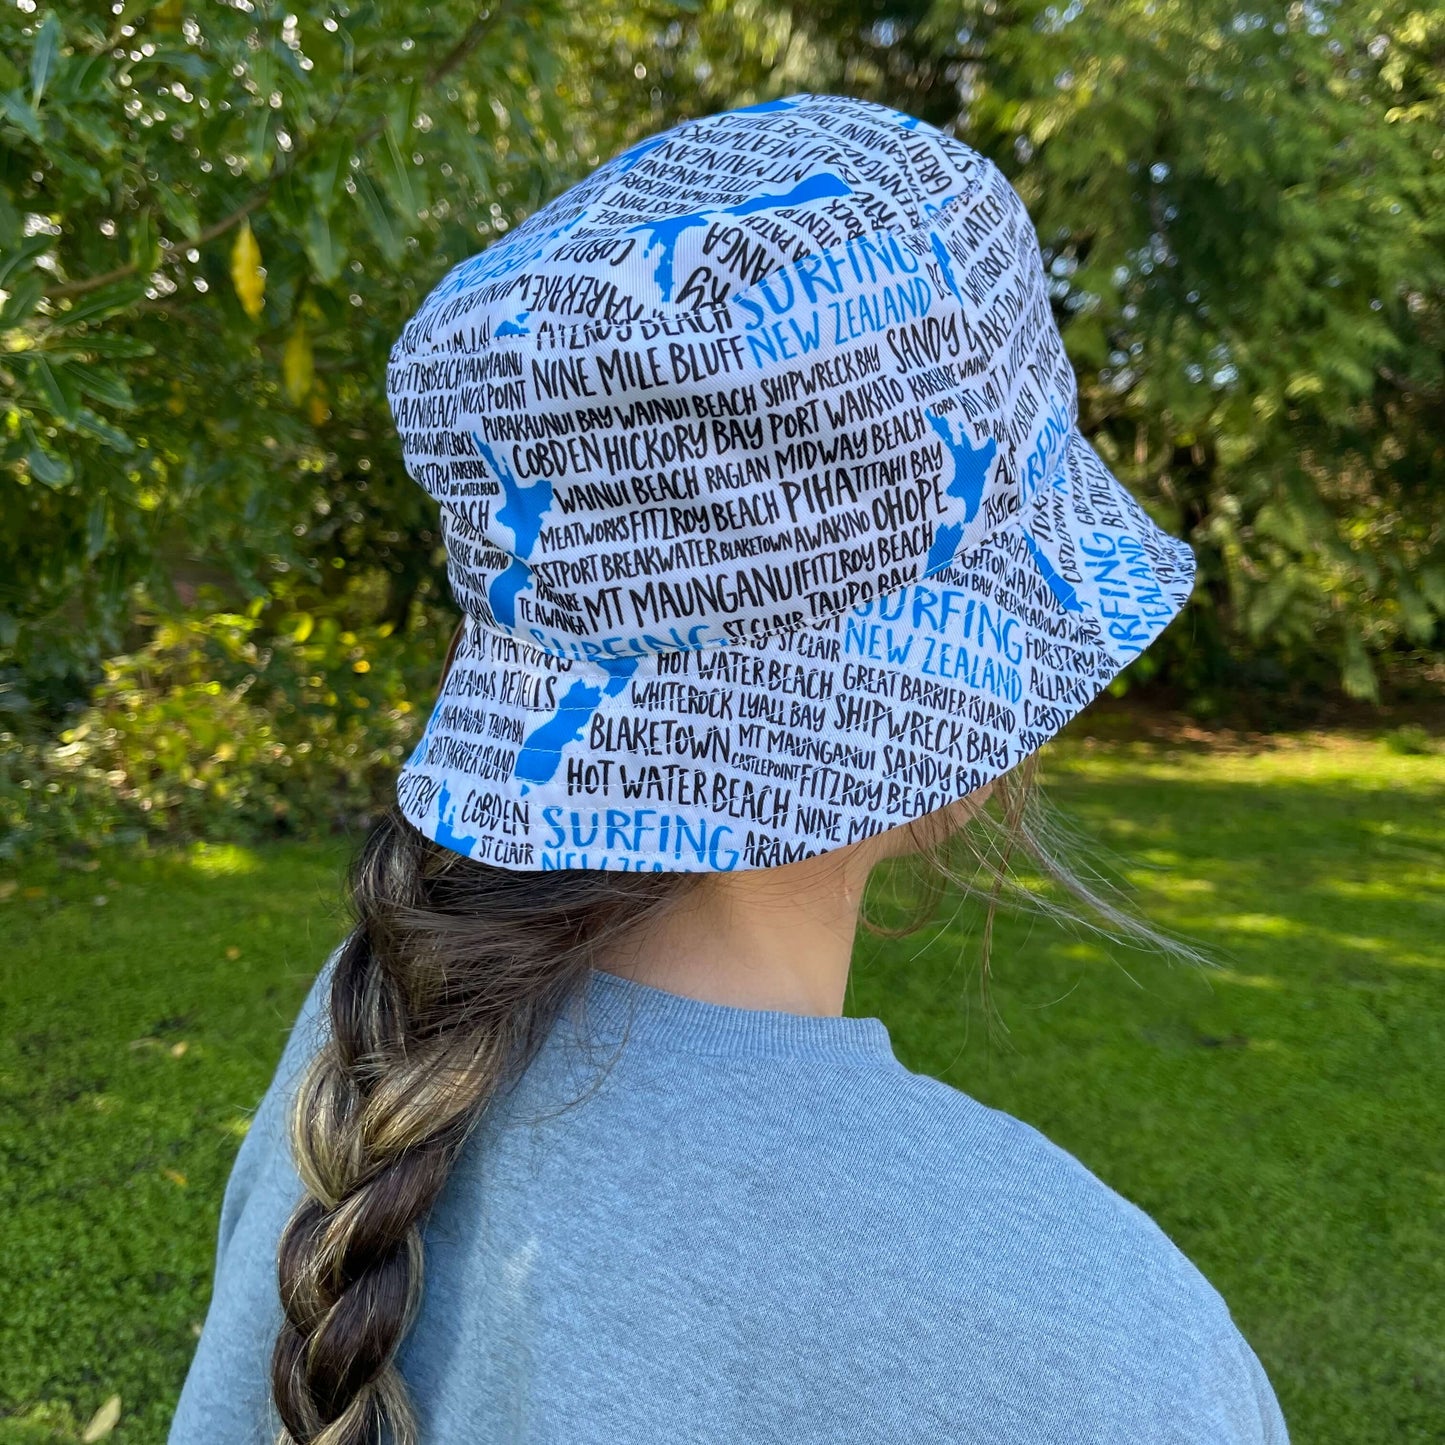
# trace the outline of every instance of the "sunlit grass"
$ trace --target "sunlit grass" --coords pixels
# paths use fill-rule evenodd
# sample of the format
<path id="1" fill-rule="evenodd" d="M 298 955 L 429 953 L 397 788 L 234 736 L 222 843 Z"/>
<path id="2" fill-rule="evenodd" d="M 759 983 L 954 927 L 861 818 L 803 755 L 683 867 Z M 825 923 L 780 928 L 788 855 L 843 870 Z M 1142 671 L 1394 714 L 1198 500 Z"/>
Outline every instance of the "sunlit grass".
<path id="1" fill-rule="evenodd" d="M 232 844 L 202 843 L 193 845 L 179 854 L 179 859 L 194 872 L 203 877 L 239 876 L 255 872 L 261 865 L 256 850 Z"/>
<path id="2" fill-rule="evenodd" d="M 15 1445 L 79 1441 L 87 1422 L 110 1394 L 121 1394 L 124 1414 L 109 1439 L 121 1445 L 163 1441 L 208 1295 L 220 1196 L 231 1161 L 311 978 L 339 932 L 339 848 L 289 845 L 256 850 L 212 845 L 141 861 L 103 854 L 96 868 L 31 868 L 0 909 L 0 1245 L 0 1312 L 7 1346 L 0 1354 L 0 1441 Z"/>
<path id="3" fill-rule="evenodd" d="M 860 938 L 849 1011 L 883 1016 L 903 1060 L 1035 1125 L 1153 1216 L 1222 1292 L 1274 1381 L 1298 1445 L 1434 1445 L 1444 1419 L 1445 1177 L 1438 1104 L 1445 1086 L 1445 756 L 1405 754 L 1359 739 L 1282 740 L 1261 753 L 1074 741 L 1049 759 L 1045 778 L 1108 873 L 1130 884 L 1142 912 L 1205 950 L 1217 966 L 1199 971 L 1025 917 L 1000 922 L 988 1017 L 979 1004 L 977 908 L 948 902 L 937 925 L 910 939 Z M 71 1442 L 110 1393 L 123 1396 L 116 1445 L 162 1441 L 207 1301 L 221 1186 L 310 979 L 339 933 L 340 845 L 246 848 L 209 846 L 144 861 L 102 856 L 89 871 L 51 867 L 0 877 L 0 1009 L 0 1319 L 0 1442 Z"/>
<path id="4" fill-rule="evenodd" d="M 1276 991 L 1283 987 L 1281 980 L 1275 977 L 1263 975 L 1249 975 L 1223 968 L 1221 968 L 1211 974 L 1211 980 L 1216 983 L 1252 988 L 1258 988 Z"/>

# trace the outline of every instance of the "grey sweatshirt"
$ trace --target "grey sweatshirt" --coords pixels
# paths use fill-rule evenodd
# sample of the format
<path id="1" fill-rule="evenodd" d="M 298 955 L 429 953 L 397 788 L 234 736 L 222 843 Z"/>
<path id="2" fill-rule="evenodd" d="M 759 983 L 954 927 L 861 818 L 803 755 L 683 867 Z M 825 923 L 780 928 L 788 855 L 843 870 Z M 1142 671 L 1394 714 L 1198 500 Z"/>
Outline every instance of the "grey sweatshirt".
<path id="1" fill-rule="evenodd" d="M 597 972 L 514 1088 L 498 1096 L 426 1223 L 423 1307 L 397 1358 L 419 1413 L 422 1445 L 717 1445 L 721 1442 L 892 1442 L 927 1445 L 1287 1445 L 1286 1426 L 1265 1373 L 1218 1293 L 1151 1219 L 1032 1128 L 898 1062 L 882 1020 L 747 1010 L 694 1000 Z M 275 1245 L 301 1189 L 284 1137 L 284 1107 L 324 1026 L 329 966 L 321 971 L 241 1148 L 224 1196 L 212 1302 L 172 1427 L 171 1445 L 269 1445 L 279 1424 L 268 1394 L 268 1359 L 280 1318 Z"/>

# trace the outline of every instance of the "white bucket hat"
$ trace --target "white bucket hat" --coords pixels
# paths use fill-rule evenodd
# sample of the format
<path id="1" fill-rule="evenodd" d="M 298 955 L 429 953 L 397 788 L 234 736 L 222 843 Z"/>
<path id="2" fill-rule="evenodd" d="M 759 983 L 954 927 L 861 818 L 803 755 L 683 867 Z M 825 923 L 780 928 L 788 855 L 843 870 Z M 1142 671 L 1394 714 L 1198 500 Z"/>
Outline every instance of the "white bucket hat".
<path id="1" fill-rule="evenodd" d="M 453 851 L 505 868 L 718 871 L 773 866 L 843 846 L 940 808 L 999 776 L 1057 732 L 1155 638 L 1186 602 L 1195 568 L 1189 547 L 1156 528 L 1077 429 L 1076 383 L 1052 315 L 1038 240 L 1020 199 L 993 163 L 927 124 L 878 104 L 805 93 L 681 124 L 618 155 L 439 282 L 393 347 L 388 392 L 409 473 L 438 500 L 449 573 L 464 619 L 436 706 L 397 786 L 404 816 Z"/>

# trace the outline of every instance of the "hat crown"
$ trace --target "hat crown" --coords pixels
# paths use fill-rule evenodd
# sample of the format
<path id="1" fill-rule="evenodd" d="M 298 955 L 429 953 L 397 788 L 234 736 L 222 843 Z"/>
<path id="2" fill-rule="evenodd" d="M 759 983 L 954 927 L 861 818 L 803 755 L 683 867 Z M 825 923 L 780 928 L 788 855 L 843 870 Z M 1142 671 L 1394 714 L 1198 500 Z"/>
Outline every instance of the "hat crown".
<path id="1" fill-rule="evenodd" d="M 679 125 L 620 154 L 443 278 L 405 329 L 392 352 L 387 384 L 409 471 L 439 502 L 452 582 L 463 607 L 483 624 L 563 655 L 598 659 L 709 646 L 813 624 L 942 569 L 1008 524 L 1058 471 L 1076 414 L 1075 382 L 1052 316 L 1037 238 L 1021 202 L 997 168 L 967 146 L 900 112 L 845 97 L 800 95 Z"/>

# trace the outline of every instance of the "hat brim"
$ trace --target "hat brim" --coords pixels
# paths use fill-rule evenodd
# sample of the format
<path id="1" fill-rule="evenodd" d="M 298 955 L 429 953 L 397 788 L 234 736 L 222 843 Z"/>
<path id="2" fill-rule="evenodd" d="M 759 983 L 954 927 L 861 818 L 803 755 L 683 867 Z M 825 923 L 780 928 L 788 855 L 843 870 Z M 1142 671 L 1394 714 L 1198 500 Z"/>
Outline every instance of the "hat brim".
<path id="1" fill-rule="evenodd" d="M 1059 473 L 990 537 L 914 582 L 816 625 L 727 645 L 592 661 L 557 655 L 470 619 L 424 734 L 397 781 L 402 814 L 426 836 L 463 855 L 509 869 L 731 871 L 780 865 L 847 845 L 944 807 L 1002 775 L 1054 736 L 1156 638 L 1186 604 L 1196 567 L 1188 545 L 1157 527 L 1075 428 Z"/>

